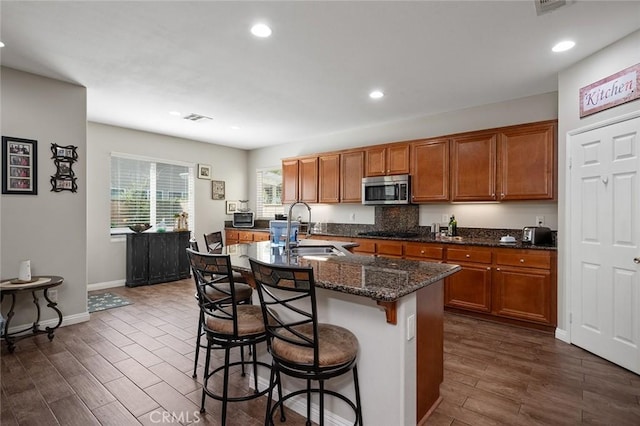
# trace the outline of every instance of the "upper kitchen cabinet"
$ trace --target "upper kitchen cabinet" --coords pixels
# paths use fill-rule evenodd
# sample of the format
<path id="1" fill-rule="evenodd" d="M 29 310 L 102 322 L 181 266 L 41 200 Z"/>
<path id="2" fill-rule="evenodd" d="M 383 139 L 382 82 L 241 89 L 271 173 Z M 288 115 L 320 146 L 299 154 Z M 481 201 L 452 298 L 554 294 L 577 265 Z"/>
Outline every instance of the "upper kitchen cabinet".
<path id="1" fill-rule="evenodd" d="M 283 204 L 290 204 L 300 200 L 309 203 L 318 203 L 318 156 L 311 157 L 305 157 L 294 159 L 287 159 L 282 161 L 283 179 Z"/>
<path id="2" fill-rule="evenodd" d="M 497 200 L 496 191 L 496 157 L 497 133 L 489 132 L 469 134 L 452 138 L 450 144 L 451 190 L 451 201 L 490 201 Z"/>
<path id="3" fill-rule="evenodd" d="M 289 204 L 298 201 L 298 181 L 299 167 L 297 159 L 282 160 L 282 180 L 283 178 L 282 187 L 282 204 Z"/>
<path id="4" fill-rule="evenodd" d="M 340 188 L 340 201 L 344 203 L 361 203 L 362 199 L 362 179 L 364 176 L 365 152 L 362 150 L 350 151 L 341 153 Z"/>
<path id="5" fill-rule="evenodd" d="M 318 201 L 321 203 L 336 203 L 340 202 L 340 154 L 335 153 L 333 154 L 323 154 L 318 157 L 318 165 L 319 169 L 318 178 Z"/>
<path id="6" fill-rule="evenodd" d="M 310 203 L 318 203 L 318 157 L 312 157 L 302 158 L 298 160 L 299 164 L 299 201 Z"/>
<path id="7" fill-rule="evenodd" d="M 411 150 L 411 180 L 412 202 L 448 201 L 449 197 L 449 139 L 432 139 L 430 140 L 415 141 L 410 144 Z"/>
<path id="8" fill-rule="evenodd" d="M 556 147 L 556 121 L 544 122 L 510 127 L 501 130 L 498 137 L 498 187 L 501 200 L 544 200 L 555 199 Z"/>
<path id="9" fill-rule="evenodd" d="M 365 177 L 392 175 L 405 174 L 409 174 L 409 156 L 410 148 L 408 143 L 400 143 L 396 144 L 377 146 L 366 149 L 365 154 Z"/>

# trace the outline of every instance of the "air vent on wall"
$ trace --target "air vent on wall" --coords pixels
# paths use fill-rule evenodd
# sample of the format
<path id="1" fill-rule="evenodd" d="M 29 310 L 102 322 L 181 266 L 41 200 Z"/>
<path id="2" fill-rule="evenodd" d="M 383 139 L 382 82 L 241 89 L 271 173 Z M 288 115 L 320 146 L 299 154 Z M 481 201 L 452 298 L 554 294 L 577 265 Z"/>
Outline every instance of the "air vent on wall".
<path id="1" fill-rule="evenodd" d="M 196 122 L 210 120 L 213 118 L 205 116 L 199 114 L 191 113 L 182 118 L 186 119 L 184 120 L 188 120 Z"/>
<path id="2" fill-rule="evenodd" d="M 538 16 L 542 14 L 550 12 L 554 10 L 567 4 L 567 0 L 534 0 L 537 14 Z"/>

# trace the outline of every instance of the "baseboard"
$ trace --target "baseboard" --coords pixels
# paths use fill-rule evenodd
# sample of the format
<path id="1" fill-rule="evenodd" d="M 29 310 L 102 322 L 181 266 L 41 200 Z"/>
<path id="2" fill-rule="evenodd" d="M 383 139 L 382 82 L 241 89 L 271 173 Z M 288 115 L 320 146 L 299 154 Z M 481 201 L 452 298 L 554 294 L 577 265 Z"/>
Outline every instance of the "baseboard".
<path id="1" fill-rule="evenodd" d="M 307 406 L 306 397 L 302 395 L 288 399 L 285 405 L 288 408 L 306 418 Z M 333 413 L 325 410 L 324 420 L 326 425 L 327 424 L 338 426 L 352 426 L 354 423 Z M 311 412 L 311 420 L 317 424 L 319 423 L 319 409 L 318 404 L 312 403 Z M 259 388 L 262 389 L 268 387 L 269 383 L 268 379 L 259 376 L 258 379 Z M 277 389 L 274 389 L 273 399 L 277 399 Z M 292 391 L 287 389 L 283 389 L 283 393 L 286 395 Z M 253 383 L 253 376 L 251 373 L 250 383 Z"/>
<path id="2" fill-rule="evenodd" d="M 87 287 L 87 291 L 93 291 L 125 286 L 125 280 L 116 280 L 116 281 L 88 284 Z"/>
<path id="3" fill-rule="evenodd" d="M 567 343 L 571 343 L 569 334 L 567 330 L 556 328 L 555 333 L 555 337 L 558 339 L 563 341 Z"/>
<path id="4" fill-rule="evenodd" d="M 62 327 L 79 323 L 85 322 L 90 320 L 90 314 L 86 312 L 76 314 L 64 316 L 62 321 L 61 326 Z M 39 329 L 43 330 L 47 327 L 52 327 L 58 324 L 58 318 L 54 318 L 47 320 L 41 321 L 39 324 Z M 8 331 L 10 333 L 14 333 L 23 330 L 27 329 L 34 323 L 27 323 L 10 327 Z"/>

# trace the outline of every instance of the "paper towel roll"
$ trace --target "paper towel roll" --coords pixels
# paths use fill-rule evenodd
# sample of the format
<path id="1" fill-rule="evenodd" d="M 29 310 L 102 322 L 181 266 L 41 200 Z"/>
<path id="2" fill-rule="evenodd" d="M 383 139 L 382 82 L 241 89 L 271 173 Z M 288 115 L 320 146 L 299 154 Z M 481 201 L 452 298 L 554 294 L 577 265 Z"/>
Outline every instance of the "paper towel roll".
<path id="1" fill-rule="evenodd" d="M 18 279 L 24 281 L 31 281 L 31 275 L 30 260 L 24 260 L 20 262 L 19 270 Z"/>

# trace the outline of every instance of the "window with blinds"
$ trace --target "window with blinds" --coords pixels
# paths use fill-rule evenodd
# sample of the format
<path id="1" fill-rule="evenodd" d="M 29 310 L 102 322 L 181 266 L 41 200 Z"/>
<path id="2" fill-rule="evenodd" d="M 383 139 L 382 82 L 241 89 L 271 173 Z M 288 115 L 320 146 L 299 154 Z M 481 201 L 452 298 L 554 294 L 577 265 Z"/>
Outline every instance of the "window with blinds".
<path id="1" fill-rule="evenodd" d="M 274 218 L 276 214 L 280 214 L 284 212 L 284 207 L 282 204 L 282 170 L 279 168 L 272 168 L 268 169 L 261 169 L 257 170 L 256 192 L 257 196 L 256 205 L 256 216 L 263 219 Z"/>
<path id="2" fill-rule="evenodd" d="M 194 172 L 193 167 L 177 163 L 139 158 L 118 154 L 111 154 L 111 222 L 110 226 L 112 234 L 124 230 L 131 224 L 148 223 L 155 225 L 164 221 L 169 231 L 174 226 L 176 215 L 186 211 L 189 215 L 189 225 L 193 230 L 194 216 L 193 190 L 194 184 Z"/>

